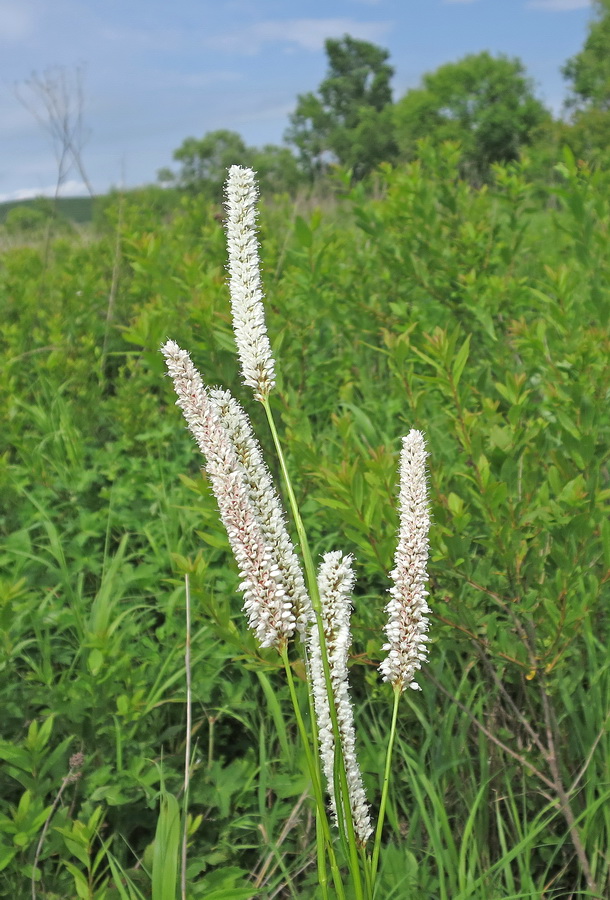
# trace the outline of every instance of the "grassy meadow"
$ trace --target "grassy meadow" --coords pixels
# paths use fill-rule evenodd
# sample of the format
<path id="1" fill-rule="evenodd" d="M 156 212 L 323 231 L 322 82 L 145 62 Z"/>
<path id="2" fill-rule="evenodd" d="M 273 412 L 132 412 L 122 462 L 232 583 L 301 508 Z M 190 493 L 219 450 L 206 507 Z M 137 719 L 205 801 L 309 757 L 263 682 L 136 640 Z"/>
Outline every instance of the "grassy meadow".
<path id="1" fill-rule="evenodd" d="M 449 145 L 406 167 L 382 169 L 369 185 L 341 186 L 322 200 L 263 197 L 260 232 L 268 327 L 277 362 L 278 386 L 271 398 L 315 559 L 331 549 L 354 553 L 356 561 L 351 677 L 361 766 L 373 810 L 379 802 L 392 699 L 377 673 L 397 525 L 396 475 L 401 436 L 413 427 L 427 434 L 432 515 L 430 575 L 430 658 L 419 679 L 423 691 L 407 693 L 401 706 L 381 866 L 380 900 L 477 900 L 605 898 L 610 890 L 610 229 L 610 177 L 566 156 L 543 182 L 523 163 L 495 169 L 493 183 L 477 190 L 457 178 L 457 151 Z M 240 382 L 228 301 L 225 239 L 218 207 L 192 196 L 168 213 L 128 195 L 108 203 L 96 226 L 50 240 L 6 241 L 0 256 L 1 365 L 0 370 L 0 897 L 46 900 L 165 900 L 172 897 L 176 850 L 165 836 L 169 810 L 182 809 L 186 731 L 185 574 L 191 592 L 192 755 L 188 810 L 187 897 L 210 900 L 318 898 L 313 817 L 308 779 L 278 654 L 259 649 L 242 616 L 238 574 L 194 443 L 185 428 L 158 348 L 170 337 L 189 350 L 208 384 L 226 386 L 246 405 L 275 474 L 272 442 L 263 415 Z"/>

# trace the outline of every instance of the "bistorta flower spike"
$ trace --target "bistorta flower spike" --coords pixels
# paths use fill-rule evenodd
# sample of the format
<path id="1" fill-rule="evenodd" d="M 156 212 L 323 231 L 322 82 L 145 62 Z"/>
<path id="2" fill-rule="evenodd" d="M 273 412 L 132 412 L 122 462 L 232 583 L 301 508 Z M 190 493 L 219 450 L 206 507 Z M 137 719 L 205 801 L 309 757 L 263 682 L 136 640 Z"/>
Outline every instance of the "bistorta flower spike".
<path id="1" fill-rule="evenodd" d="M 313 615 L 311 603 L 305 584 L 301 567 L 286 526 L 286 518 L 270 472 L 264 460 L 261 447 L 253 432 L 249 418 L 239 403 L 231 395 L 229 391 L 215 389 L 210 392 L 210 399 L 229 436 L 243 469 L 246 485 L 267 543 L 274 553 L 274 559 L 280 573 L 284 589 L 291 602 L 297 629 L 303 635 Z"/>
<path id="2" fill-rule="evenodd" d="M 390 576 L 395 584 L 389 590 L 391 598 L 386 607 L 388 621 L 385 630 L 388 640 L 382 649 L 389 653 L 379 666 L 385 680 L 402 691 L 408 686 L 416 690 L 420 687 L 414 680 L 415 674 L 427 657 L 428 606 L 426 600 L 428 593 L 424 588 L 427 580 L 428 536 L 430 524 L 426 478 L 426 453 L 424 435 L 413 428 L 403 440 L 400 464 L 399 510 L 400 514 L 399 539 L 394 561 L 395 566 Z"/>
<path id="3" fill-rule="evenodd" d="M 244 468 L 221 417 L 188 353 L 171 340 L 161 348 L 178 397 L 177 404 L 182 409 L 189 428 L 205 457 L 205 466 L 242 580 L 240 588 L 244 593 L 244 610 L 248 617 L 250 627 L 255 633 L 262 647 L 281 647 L 294 632 L 296 625 L 292 602 L 285 589 L 283 575 L 277 562 L 273 547 L 268 543 L 255 506 L 250 497 Z"/>
<path id="4" fill-rule="evenodd" d="M 339 552 L 332 552 L 324 555 L 318 574 L 318 584 L 321 607 L 321 617 L 347 780 L 350 808 L 356 836 L 363 846 L 373 830 L 355 749 L 355 731 L 353 711 L 349 691 L 347 662 L 351 638 L 350 630 L 351 594 L 355 580 L 351 556 L 344 556 Z M 327 689 L 325 679 L 318 628 L 315 622 L 310 627 L 309 648 L 309 666 L 314 704 L 318 726 L 321 761 L 327 784 L 331 807 L 335 823 L 338 817 L 336 801 L 334 772 L 335 742 Z"/>
<path id="5" fill-rule="evenodd" d="M 253 170 L 235 165 L 230 167 L 226 184 L 226 226 L 228 253 L 229 287 L 235 337 L 244 383 L 253 388 L 257 400 L 263 401 L 275 385 L 274 362 L 266 328 L 256 226 L 258 193 Z"/>

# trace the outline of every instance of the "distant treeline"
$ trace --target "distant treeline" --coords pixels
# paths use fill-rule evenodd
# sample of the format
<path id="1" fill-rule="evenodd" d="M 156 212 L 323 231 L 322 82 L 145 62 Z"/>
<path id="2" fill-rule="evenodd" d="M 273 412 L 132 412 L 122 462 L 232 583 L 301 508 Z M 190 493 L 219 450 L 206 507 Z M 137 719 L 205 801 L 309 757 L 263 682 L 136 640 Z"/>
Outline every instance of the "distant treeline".
<path id="1" fill-rule="evenodd" d="M 91 222 L 94 214 L 95 198 L 87 197 L 75 197 L 59 198 L 55 201 L 44 197 L 10 201 L 0 204 L 0 224 L 5 224 L 12 221 L 27 229 L 28 221 L 31 227 L 35 227 L 51 217 L 79 224 L 86 224 Z"/>

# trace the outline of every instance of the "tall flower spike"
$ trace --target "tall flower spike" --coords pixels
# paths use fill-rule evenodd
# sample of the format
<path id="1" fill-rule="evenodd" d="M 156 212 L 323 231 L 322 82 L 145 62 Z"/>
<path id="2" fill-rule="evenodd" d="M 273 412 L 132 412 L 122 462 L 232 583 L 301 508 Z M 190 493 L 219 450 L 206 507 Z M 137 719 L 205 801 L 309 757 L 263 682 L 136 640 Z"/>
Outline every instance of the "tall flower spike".
<path id="1" fill-rule="evenodd" d="M 230 167 L 226 184 L 226 223 L 228 254 L 229 286 L 234 330 L 244 383 L 253 388 L 257 400 L 263 401 L 275 385 L 274 363 L 265 323 L 256 223 L 258 193 L 253 170 L 234 165 Z"/>
<path id="2" fill-rule="evenodd" d="M 280 647 L 294 632 L 296 624 L 291 601 L 284 588 L 282 574 L 279 569 L 272 548 L 267 541 L 255 507 L 250 498 L 243 468 L 229 434 L 188 354 L 172 341 L 168 341 L 162 349 L 178 397 L 177 404 L 181 407 L 188 425 L 206 460 L 206 469 L 242 580 L 240 588 L 244 593 L 244 610 L 248 617 L 250 627 L 255 633 L 262 647 Z"/>
<path id="3" fill-rule="evenodd" d="M 399 509 L 400 513 L 399 539 L 394 561 L 396 565 L 390 575 L 395 585 L 389 589 L 391 598 L 386 607 L 388 621 L 385 630 L 388 640 L 382 649 L 390 652 L 380 665 L 384 680 L 403 691 L 408 686 L 416 690 L 420 688 L 413 676 L 427 658 L 427 640 L 428 620 L 426 616 L 430 611 L 426 601 L 427 562 L 429 545 L 428 538 L 430 523 L 426 478 L 426 453 L 424 435 L 413 428 L 403 440 L 400 465 Z"/>
<path id="4" fill-rule="evenodd" d="M 310 598 L 307 592 L 301 567 L 286 527 L 286 518 L 270 472 L 264 460 L 261 448 L 253 432 L 248 416 L 237 401 L 226 391 L 216 389 L 209 392 L 211 402 L 228 433 L 239 460 L 243 467 L 246 485 L 267 543 L 272 549 L 286 595 L 291 601 L 297 628 L 302 636 L 313 616 Z"/>
<path id="5" fill-rule="evenodd" d="M 355 730 L 353 712 L 349 692 L 347 660 L 351 639 L 350 629 L 351 595 L 355 579 L 351 565 L 352 556 L 343 556 L 339 551 L 325 554 L 319 570 L 318 583 L 322 610 L 321 616 L 343 756 L 345 764 L 351 813 L 356 835 L 361 843 L 365 843 L 373 830 L 355 749 Z M 335 822 L 338 816 L 336 801 L 334 771 L 335 745 L 328 695 L 324 674 L 318 628 L 315 622 L 311 625 L 309 643 L 310 657 L 309 664 L 314 704 L 318 726 L 321 759 Z"/>

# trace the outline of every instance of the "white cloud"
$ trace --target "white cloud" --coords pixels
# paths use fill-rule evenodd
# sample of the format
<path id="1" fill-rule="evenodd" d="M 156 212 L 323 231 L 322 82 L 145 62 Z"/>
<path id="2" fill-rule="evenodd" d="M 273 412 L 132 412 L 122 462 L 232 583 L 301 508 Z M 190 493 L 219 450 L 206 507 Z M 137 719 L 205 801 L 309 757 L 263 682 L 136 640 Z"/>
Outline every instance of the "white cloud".
<path id="1" fill-rule="evenodd" d="M 361 22 L 348 18 L 335 18 L 333 19 L 308 19 L 272 20 L 255 23 L 249 27 L 206 40 L 206 44 L 228 52 L 236 52 L 250 55 L 260 52 L 264 45 L 272 43 L 285 43 L 297 45 L 303 49 L 316 51 L 322 48 L 326 39 L 330 37 L 342 37 L 345 33 L 359 40 L 375 41 L 384 36 L 391 27 L 389 22 Z"/>
<path id="2" fill-rule="evenodd" d="M 55 196 L 56 188 L 55 184 L 44 187 L 30 188 L 22 188 L 6 194 L 0 194 L 0 203 L 31 199 L 42 196 L 49 197 Z M 64 183 L 61 187 L 59 193 L 60 197 L 67 197 L 86 196 L 88 193 L 86 185 L 81 181 L 71 180 Z"/>
<path id="3" fill-rule="evenodd" d="M 591 5 L 591 0 L 529 0 L 527 7 L 553 12 L 567 11 L 586 8 Z"/>
<path id="4" fill-rule="evenodd" d="M 11 0 L 0 0 L 0 41 L 5 42 L 11 42 L 20 40 L 30 32 L 33 22 L 32 12 L 25 2 L 11 2 Z"/>

